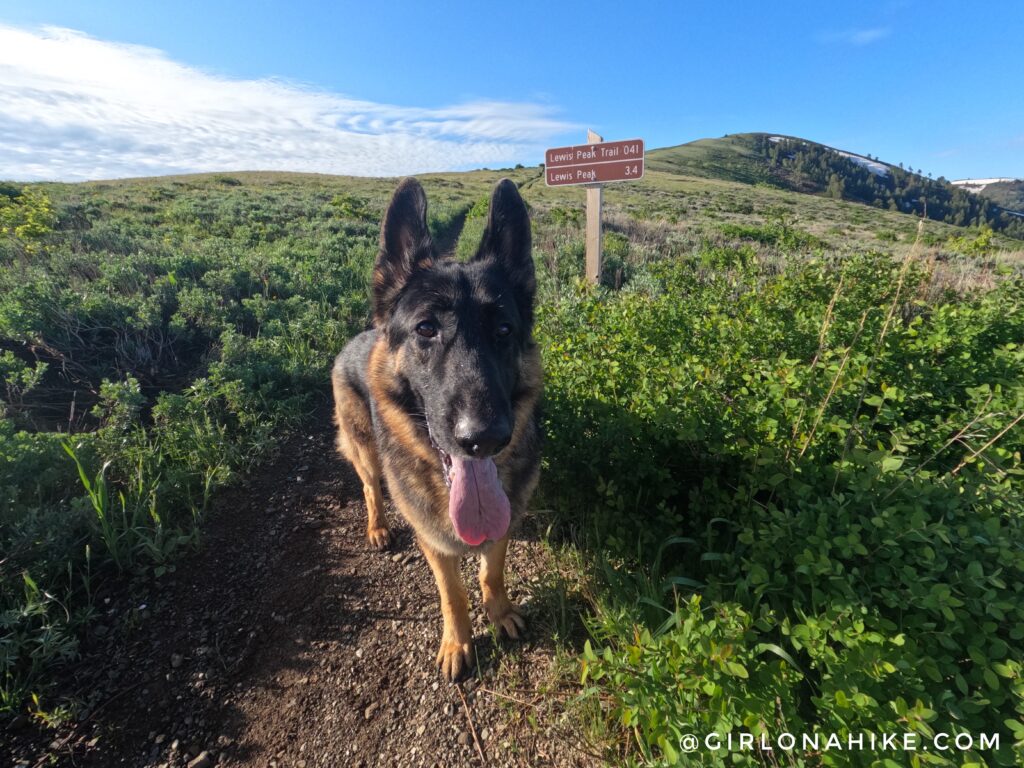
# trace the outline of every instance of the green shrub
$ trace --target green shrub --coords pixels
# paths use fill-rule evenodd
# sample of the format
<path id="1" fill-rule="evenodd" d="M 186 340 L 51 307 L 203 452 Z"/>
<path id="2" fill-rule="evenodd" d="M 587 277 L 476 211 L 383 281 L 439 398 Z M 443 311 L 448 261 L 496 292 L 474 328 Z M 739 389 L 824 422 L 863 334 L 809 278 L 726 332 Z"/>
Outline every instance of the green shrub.
<path id="1" fill-rule="evenodd" d="M 750 240 L 767 245 L 773 245 L 788 250 L 806 250 L 825 247 L 825 243 L 819 238 L 793 226 L 788 215 L 783 211 L 773 211 L 769 215 L 765 224 L 760 226 L 735 223 L 719 224 L 719 230 L 728 237 L 744 240 Z"/>
<path id="2" fill-rule="evenodd" d="M 12 238 L 28 253 L 35 253 L 41 246 L 42 242 L 52 231 L 56 222 L 56 218 L 51 200 L 45 192 L 31 187 L 25 187 L 17 197 L 0 196 L 0 234 Z"/>
<path id="3" fill-rule="evenodd" d="M 338 212 L 342 216 L 349 219 L 362 220 L 368 219 L 373 220 L 377 219 L 377 214 L 369 209 L 366 201 L 357 196 L 347 193 L 341 193 L 333 197 L 330 203 Z"/>
<path id="4" fill-rule="evenodd" d="M 996 250 L 994 242 L 993 244 L 994 233 L 991 227 L 983 226 L 978 231 L 976 236 L 972 238 L 965 235 L 950 237 L 946 244 L 949 249 L 968 256 L 987 256 Z"/>
<path id="5" fill-rule="evenodd" d="M 546 213 L 546 217 L 554 224 L 559 227 L 568 226 L 575 227 L 580 225 L 583 220 L 584 209 L 575 207 L 571 208 L 562 206 L 552 206 Z"/>
<path id="6" fill-rule="evenodd" d="M 602 268 L 601 283 L 609 287 L 619 287 L 630 280 L 633 272 L 633 264 L 629 261 L 630 248 L 628 238 L 620 232 L 610 231 L 604 233 L 602 237 Z"/>
<path id="7" fill-rule="evenodd" d="M 791 262 L 781 275 L 763 275 L 754 267 L 707 273 L 686 264 L 662 265 L 663 296 L 581 294 L 539 312 L 547 375 L 547 461 L 544 490 L 555 508 L 628 578 L 611 577 L 603 608 L 592 624 L 593 644 L 584 659 L 585 678 L 606 703 L 603 714 L 648 763 L 674 762 L 680 733 L 766 731 L 1002 733 L 1001 753 L 958 757 L 1011 764 L 1024 710 L 1024 578 L 1022 454 L 1024 447 L 1024 285 L 1010 280 L 984 296 L 947 296 L 929 305 L 916 298 L 926 275 L 880 256 L 863 256 L 833 267 L 821 261 Z M 650 555 L 662 542 L 680 535 L 694 544 L 674 547 L 651 577 Z M 846 757 L 821 756 L 822 763 L 845 764 Z"/>
<path id="8" fill-rule="evenodd" d="M 118 193 L 95 187 L 72 187 L 54 207 L 45 195 L 29 190 L 2 198 L 3 249 L 18 259 L 0 258 L 0 395 L 6 415 L 0 419 L 0 631 L 0 713 L 20 711 L 33 696 L 36 710 L 56 706 L 48 693 L 53 669 L 74 655 L 77 639 L 91 616 L 91 592 L 103 580 L 162 576 L 180 551 L 193 545 L 211 494 L 274 450 L 276 434 L 297 422 L 325 397 L 331 358 L 367 318 L 367 282 L 378 235 L 374 203 L 346 190 L 333 197 L 308 186 L 297 196 L 284 195 L 272 186 L 248 187 L 233 177 L 217 177 L 189 192 L 129 186 Z M 61 228 L 51 230 L 54 209 L 59 211 Z"/>

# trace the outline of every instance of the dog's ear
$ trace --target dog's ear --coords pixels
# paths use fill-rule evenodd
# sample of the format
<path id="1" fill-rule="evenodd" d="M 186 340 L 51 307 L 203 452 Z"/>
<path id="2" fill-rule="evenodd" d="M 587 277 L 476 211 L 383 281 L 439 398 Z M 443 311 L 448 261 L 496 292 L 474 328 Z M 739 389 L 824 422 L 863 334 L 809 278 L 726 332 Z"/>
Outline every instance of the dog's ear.
<path id="1" fill-rule="evenodd" d="M 492 194 L 488 219 L 480 248 L 474 259 L 481 260 L 491 259 L 499 265 L 514 285 L 521 304 L 531 306 L 536 288 L 535 270 L 531 252 L 531 229 L 528 211 L 515 183 L 506 178 L 498 182 Z"/>
<path id="2" fill-rule="evenodd" d="M 375 325 L 382 326 L 391 314 L 399 294 L 411 275 L 418 270 L 429 268 L 433 261 L 433 247 L 427 223 L 427 201 L 423 188 L 416 179 L 410 177 L 402 180 L 395 192 L 382 222 L 379 253 L 375 263 L 373 278 L 373 312 Z"/>

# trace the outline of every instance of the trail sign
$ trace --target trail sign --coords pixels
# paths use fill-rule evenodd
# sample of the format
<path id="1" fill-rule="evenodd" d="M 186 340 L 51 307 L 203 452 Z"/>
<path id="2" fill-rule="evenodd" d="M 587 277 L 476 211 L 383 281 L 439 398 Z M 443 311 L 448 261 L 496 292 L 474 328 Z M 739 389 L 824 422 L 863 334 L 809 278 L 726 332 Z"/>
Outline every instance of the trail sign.
<path id="1" fill-rule="evenodd" d="M 612 142 L 599 142 L 549 149 L 545 153 L 545 178 L 547 186 L 556 186 L 603 183 L 641 179 L 644 174 L 644 143 L 642 139 Z"/>
<path id="2" fill-rule="evenodd" d="M 604 142 L 602 137 L 588 129 L 588 144 L 549 149 L 545 152 L 545 177 L 547 186 L 586 185 L 587 210 L 586 215 L 586 276 L 594 284 L 600 283 L 602 260 L 602 222 L 603 188 L 604 183 L 641 179 L 644 174 L 644 143 L 642 139 L 636 139 L 613 142 Z"/>

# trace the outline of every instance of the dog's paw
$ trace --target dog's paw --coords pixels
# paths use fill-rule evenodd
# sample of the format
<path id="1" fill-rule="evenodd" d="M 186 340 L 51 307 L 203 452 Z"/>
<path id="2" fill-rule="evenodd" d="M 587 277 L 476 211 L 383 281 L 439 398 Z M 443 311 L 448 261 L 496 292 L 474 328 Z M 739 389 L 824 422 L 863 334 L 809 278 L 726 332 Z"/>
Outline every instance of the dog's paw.
<path id="1" fill-rule="evenodd" d="M 497 629 L 499 633 L 503 632 L 512 639 L 519 639 L 521 633 L 525 628 L 525 621 L 518 606 L 514 604 L 506 598 L 499 600 L 495 600 L 484 605 L 488 618 Z"/>
<path id="2" fill-rule="evenodd" d="M 443 676 L 448 680 L 453 682 L 458 680 L 472 668 L 472 642 L 461 642 L 444 638 L 437 655 L 436 662 Z"/>
<path id="3" fill-rule="evenodd" d="M 391 546 L 392 540 L 392 536 L 390 530 L 385 527 L 379 527 L 375 528 L 368 528 L 367 533 L 367 537 L 371 547 L 382 551 L 387 549 Z"/>

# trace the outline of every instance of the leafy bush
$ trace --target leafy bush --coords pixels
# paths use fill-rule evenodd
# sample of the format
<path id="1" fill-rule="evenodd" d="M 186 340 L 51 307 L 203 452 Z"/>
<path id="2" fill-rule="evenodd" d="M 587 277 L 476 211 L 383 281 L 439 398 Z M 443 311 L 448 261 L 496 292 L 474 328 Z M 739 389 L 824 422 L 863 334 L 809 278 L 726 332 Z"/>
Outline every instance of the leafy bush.
<path id="1" fill-rule="evenodd" d="M 552 206 L 546 213 L 546 217 L 550 219 L 553 224 L 557 226 L 579 226 L 582 222 L 584 214 L 584 210 L 580 208 L 570 208 L 562 206 Z"/>
<path id="2" fill-rule="evenodd" d="M 819 238 L 793 226 L 788 216 L 779 211 L 772 211 L 765 224 L 760 226 L 734 223 L 721 224 L 719 230 L 728 237 L 753 241 L 767 245 L 772 245 L 789 250 L 822 248 L 825 244 Z"/>
<path id="3" fill-rule="evenodd" d="M 255 191 L 235 177 L 212 177 L 207 185 L 186 194 L 133 187 L 121 197 L 87 187 L 56 203 L 33 187 L 3 199 L 0 251 L 0 396 L 5 417 L 0 425 L 0 711 L 17 712 L 31 693 L 44 704 L 49 669 L 70 657 L 91 613 L 92 594 L 117 575 L 163 575 L 178 552 L 196 542 L 197 526 L 213 491 L 273 451 L 275 434 L 302 418 L 325 392 L 329 362 L 348 337 L 365 324 L 367 278 L 376 242 L 376 215 L 361 196 L 304 189 L 304 195 L 285 199 L 272 186 Z M 360 234 L 334 232 L 348 226 Z"/>
<path id="4" fill-rule="evenodd" d="M 343 216 L 347 218 L 359 220 L 368 219 L 372 220 L 377 218 L 377 214 L 369 210 L 366 201 L 356 196 L 346 193 L 341 193 L 332 198 L 330 205 L 337 208 L 339 213 Z"/>
<path id="5" fill-rule="evenodd" d="M 632 275 L 633 265 L 629 260 L 630 247 L 628 238 L 620 232 L 610 231 L 604 233 L 602 237 L 602 271 L 601 280 L 602 284 L 612 288 L 620 287 L 624 282 L 628 282 Z"/>
<path id="6" fill-rule="evenodd" d="M 539 312 L 548 380 L 546 493 L 572 529 L 582 529 L 611 565 L 604 607 L 592 623 L 594 643 L 584 661 L 586 682 L 609 702 L 602 714 L 647 763 L 674 762 L 681 733 L 788 731 L 1002 733 L 1002 752 L 959 756 L 1010 764 L 1024 713 L 1024 575 L 1022 463 L 1024 444 L 1024 310 L 1019 279 L 986 294 L 923 302 L 925 274 L 880 256 L 863 256 L 839 264 L 795 261 L 774 277 L 734 262 L 728 272 L 709 273 L 686 263 L 662 265 L 663 296 L 582 293 Z M 679 535 L 686 538 L 652 571 L 650 554 Z M 849 757 L 820 755 L 820 761 L 844 763 Z"/>
<path id="7" fill-rule="evenodd" d="M 28 252 L 35 252 L 39 247 L 41 242 L 53 229 L 55 222 L 55 216 L 50 198 L 42 191 L 27 187 L 16 197 L 0 196 L 0 234 L 12 238 Z"/>
<path id="8" fill-rule="evenodd" d="M 996 249 L 993 241 L 994 233 L 991 227 L 983 226 L 977 232 L 974 238 L 963 235 L 952 237 L 948 240 L 947 245 L 953 251 L 969 256 L 985 256 L 990 254 Z"/>
<path id="9" fill-rule="evenodd" d="M 484 195 L 475 201 L 466 214 L 466 218 L 470 220 L 477 219 L 486 219 L 489 211 L 490 195 Z"/>

